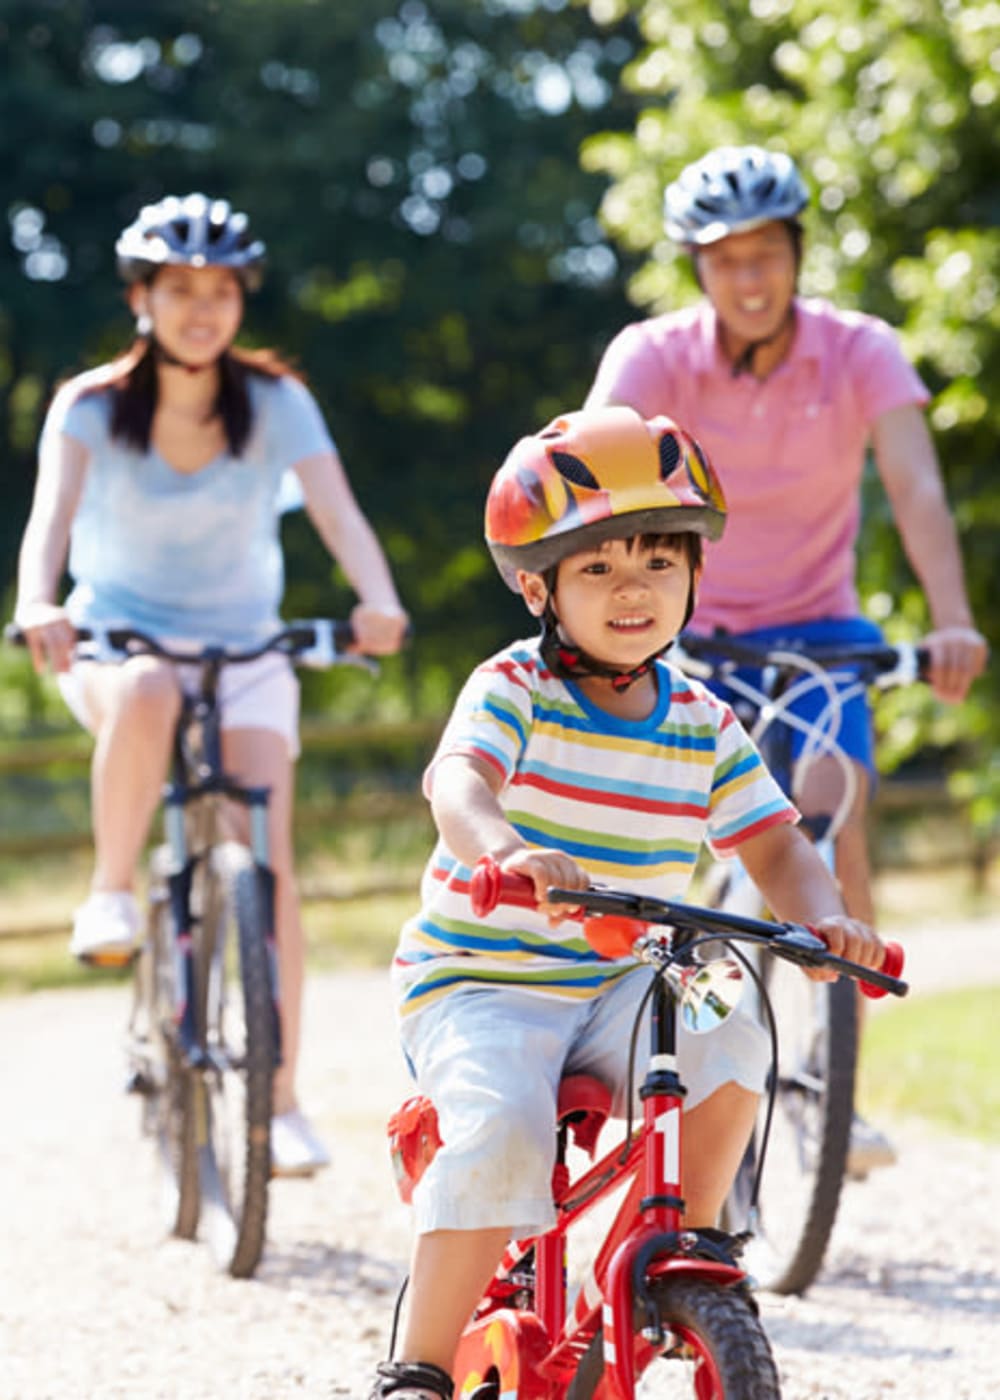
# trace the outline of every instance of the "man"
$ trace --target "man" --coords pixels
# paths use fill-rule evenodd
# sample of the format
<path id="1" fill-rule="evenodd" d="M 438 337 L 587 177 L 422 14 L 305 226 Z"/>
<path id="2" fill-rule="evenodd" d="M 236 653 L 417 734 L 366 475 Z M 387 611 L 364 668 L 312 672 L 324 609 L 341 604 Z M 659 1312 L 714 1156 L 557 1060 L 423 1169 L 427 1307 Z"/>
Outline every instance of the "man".
<path id="1" fill-rule="evenodd" d="M 698 305 L 628 326 L 615 337 L 604 354 L 585 406 L 629 405 L 646 417 L 665 412 L 686 425 L 716 465 L 731 509 L 726 538 L 713 546 L 692 627 L 701 633 L 720 628 L 764 642 L 845 644 L 879 639 L 877 629 L 859 614 L 854 552 L 860 517 L 860 486 L 867 450 L 871 446 L 905 549 L 927 599 L 933 629 L 923 640 L 931 659 L 930 682 L 939 699 L 959 702 L 986 664 L 987 648 L 970 613 L 957 537 L 923 410 L 930 396 L 886 323 L 796 295 L 803 237 L 799 216 L 809 197 L 795 163 L 786 154 L 750 146 L 718 148 L 685 169 L 665 192 L 666 232 L 689 251 L 704 298 Z M 841 740 L 859 772 L 853 809 L 837 840 L 836 868 L 849 913 L 870 925 L 875 922 L 864 818 L 874 770 L 869 715 L 863 698 L 845 704 Z M 895 1159 L 890 1145 L 879 1132 L 856 1120 L 848 1167 L 853 1176 Z M 831 764 L 816 763 L 801 804 L 806 811 L 830 810 Z"/>

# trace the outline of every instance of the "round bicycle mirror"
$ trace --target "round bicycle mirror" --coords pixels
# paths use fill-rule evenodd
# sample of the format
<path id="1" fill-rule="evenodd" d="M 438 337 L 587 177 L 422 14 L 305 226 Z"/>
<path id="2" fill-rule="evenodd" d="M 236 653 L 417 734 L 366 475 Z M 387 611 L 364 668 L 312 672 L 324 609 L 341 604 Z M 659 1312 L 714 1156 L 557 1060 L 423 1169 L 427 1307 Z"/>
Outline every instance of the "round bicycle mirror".
<path id="1" fill-rule="evenodd" d="M 681 1015 L 684 1026 L 694 1033 L 708 1033 L 723 1022 L 741 1001 L 743 988 L 743 972 L 737 961 L 731 958 L 719 958 L 711 961 L 693 973 L 687 982 L 681 1001 Z"/>

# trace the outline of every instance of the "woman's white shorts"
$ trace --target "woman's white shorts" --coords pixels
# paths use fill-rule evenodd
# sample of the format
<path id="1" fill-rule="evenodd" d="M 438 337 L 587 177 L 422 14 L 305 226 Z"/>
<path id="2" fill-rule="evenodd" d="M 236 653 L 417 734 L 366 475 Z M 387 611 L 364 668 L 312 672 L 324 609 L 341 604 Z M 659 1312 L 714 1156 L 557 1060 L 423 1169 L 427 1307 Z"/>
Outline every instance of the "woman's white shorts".
<path id="1" fill-rule="evenodd" d="M 267 654 L 253 661 L 224 667 L 220 676 L 219 691 L 222 730 L 260 728 L 277 732 L 285 738 L 291 759 L 298 758 L 299 682 L 288 659 L 276 654 Z M 87 668 L 103 663 L 83 660 L 74 663 L 71 669 L 57 677 L 60 690 L 66 703 L 79 722 L 92 732 L 96 726 L 88 712 L 83 677 Z M 192 695 L 197 687 L 198 670 L 197 666 L 179 665 L 176 668 L 182 688 Z"/>

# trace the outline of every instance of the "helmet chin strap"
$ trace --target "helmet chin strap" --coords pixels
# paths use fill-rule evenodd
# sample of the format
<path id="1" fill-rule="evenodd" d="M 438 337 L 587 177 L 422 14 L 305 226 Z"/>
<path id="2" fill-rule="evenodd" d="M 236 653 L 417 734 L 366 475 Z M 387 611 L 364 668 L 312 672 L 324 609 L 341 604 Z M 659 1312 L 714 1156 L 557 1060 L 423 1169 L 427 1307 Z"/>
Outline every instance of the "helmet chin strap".
<path id="1" fill-rule="evenodd" d="M 623 693 L 636 681 L 651 671 L 655 663 L 674 643 L 673 637 L 633 668 L 625 670 L 606 665 L 563 637 L 560 632 L 559 621 L 552 604 L 551 588 L 540 619 L 541 633 L 540 653 L 550 671 L 561 679 L 577 679 L 596 677 L 609 679 L 615 692 Z M 681 631 L 687 626 L 694 609 L 694 585 L 692 581 Z"/>
<path id="2" fill-rule="evenodd" d="M 184 362 L 166 349 L 150 332 L 148 335 L 153 355 L 157 363 L 180 368 L 190 375 L 195 375 L 205 370 L 214 368 L 219 362 L 218 358 L 206 364 L 199 364 L 195 365 Z"/>

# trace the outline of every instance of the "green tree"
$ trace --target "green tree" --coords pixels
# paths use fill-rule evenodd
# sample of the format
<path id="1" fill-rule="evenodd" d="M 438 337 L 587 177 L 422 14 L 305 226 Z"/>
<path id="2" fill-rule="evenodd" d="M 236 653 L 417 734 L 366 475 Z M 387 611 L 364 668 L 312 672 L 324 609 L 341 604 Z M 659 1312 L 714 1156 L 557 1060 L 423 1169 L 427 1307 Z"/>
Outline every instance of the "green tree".
<path id="1" fill-rule="evenodd" d="M 581 399 L 606 334 L 628 313 L 617 257 L 594 215 L 606 181 L 578 167 L 579 143 L 595 130 L 631 126 L 635 108 L 617 80 L 637 41 L 631 21 L 599 29 L 585 11 L 556 0 L 427 0 L 224 0 L 0 0 L 0 145 L 9 236 L 0 242 L 0 416 L 8 499 L 0 545 L 4 579 L 9 579 L 29 500 L 39 419 L 56 379 L 110 354 L 131 332 L 110 254 L 116 234 L 144 202 L 191 188 L 218 192 L 249 212 L 270 250 L 270 278 L 248 310 L 246 338 L 276 345 L 302 365 L 326 413 L 362 502 L 385 540 L 417 627 L 412 679 L 438 699 L 470 662 L 523 626 L 523 613 L 500 585 L 481 543 L 481 507 L 489 477 L 516 437 Z M 305 526 L 296 517 L 288 524 L 290 612 L 325 611 L 343 600 Z"/>
<path id="2" fill-rule="evenodd" d="M 602 205 L 603 222 L 626 254 L 644 259 L 629 283 L 633 303 L 650 311 L 673 307 L 698 295 L 689 263 L 664 237 L 661 219 L 662 190 L 684 165 L 717 144 L 757 142 L 786 150 L 798 161 L 815 196 L 806 215 L 807 249 L 802 278 L 804 290 L 881 315 L 900 329 L 905 346 L 934 395 L 930 417 L 963 543 L 973 607 L 997 654 L 1000 624 L 993 602 L 1000 485 L 995 469 L 1000 413 L 1000 229 L 1000 185 L 997 180 L 997 132 L 1000 128 L 1000 13 L 995 5 L 968 0 L 845 0 L 833 8 L 807 0 L 636 0 L 591 0 L 590 12 L 602 22 L 635 17 L 645 41 L 623 78 L 642 106 L 632 131 L 603 132 L 584 143 L 584 168 L 612 177 Z M 897 758 L 923 742 L 975 741 L 978 771 L 967 783 L 984 795 L 979 814 L 992 821 L 1000 785 L 997 761 L 999 676 L 996 664 L 962 710 L 946 710 L 911 696 L 893 736 Z M 862 593 L 872 612 L 914 635 L 926 622 L 923 605 L 880 492 L 870 480 L 859 560 Z"/>

